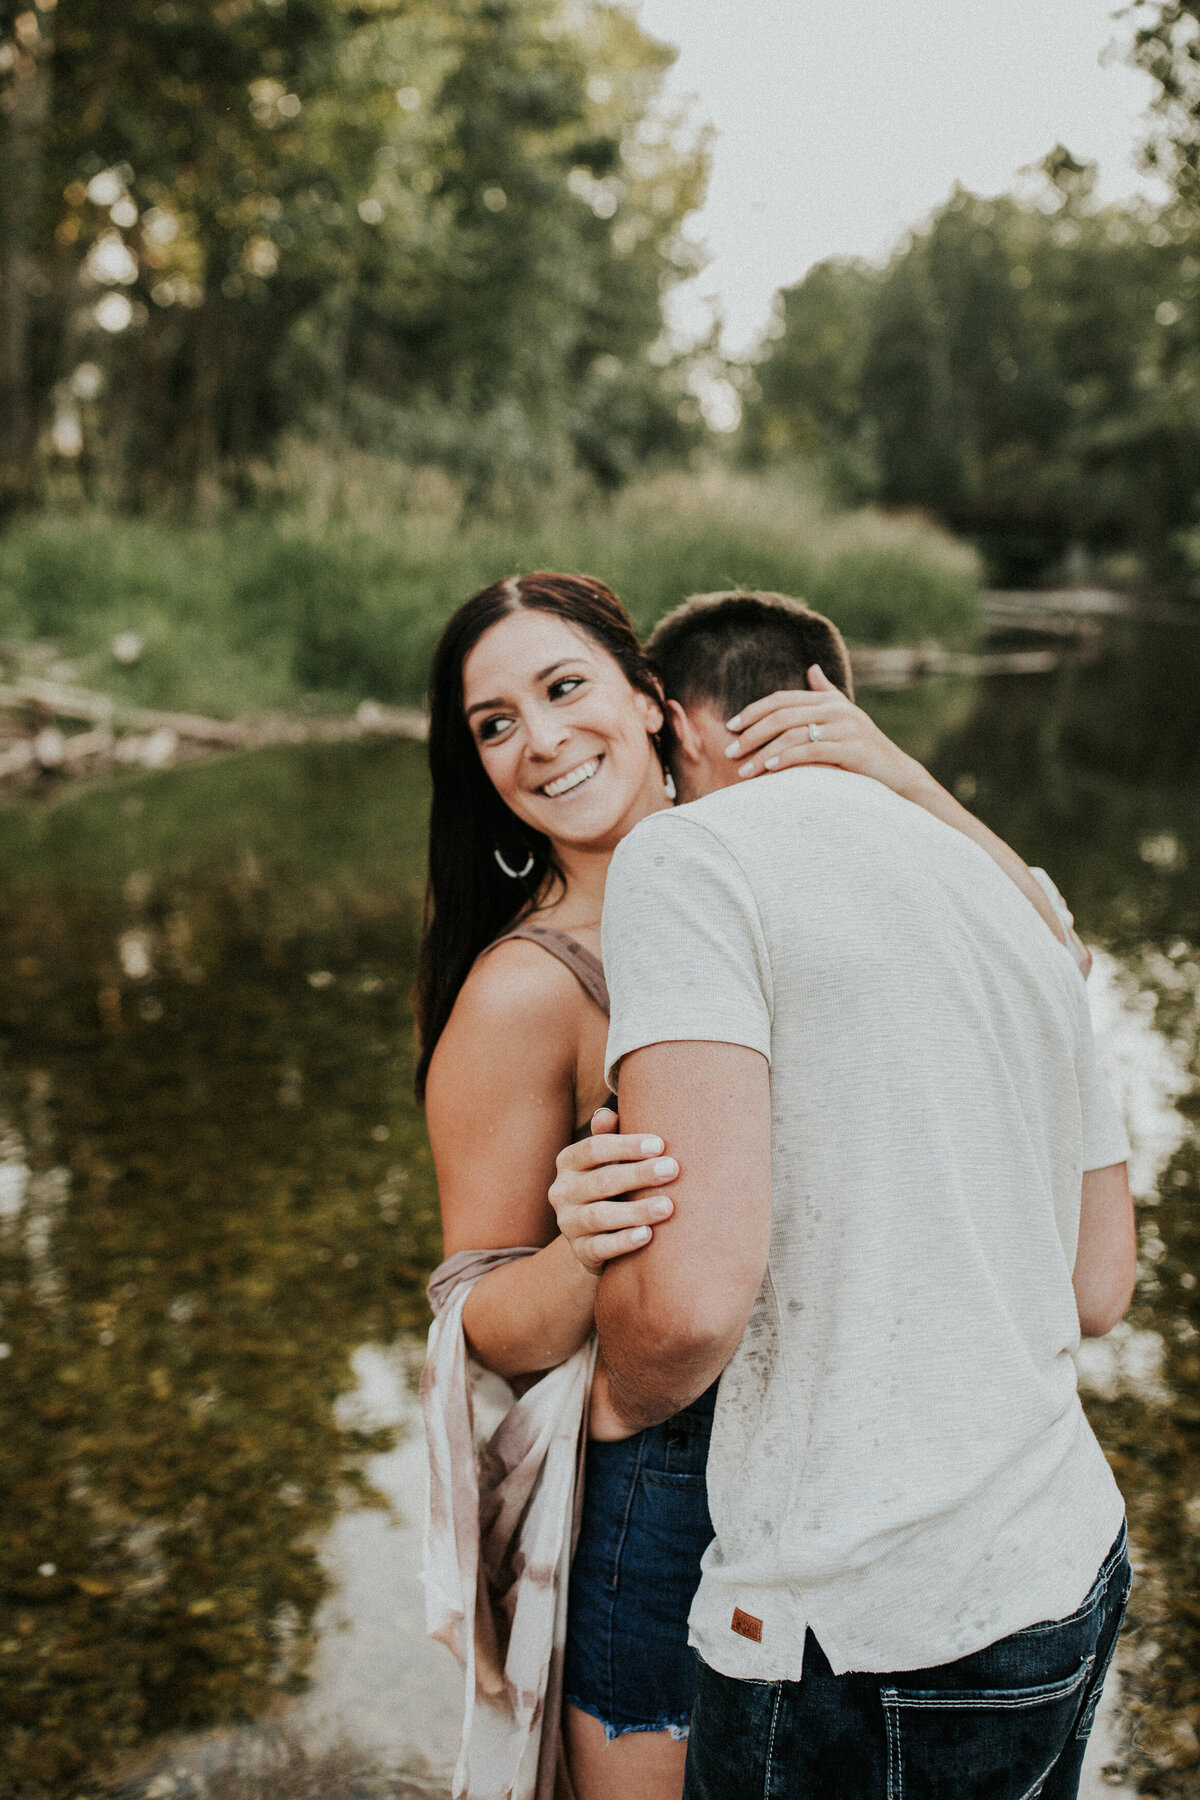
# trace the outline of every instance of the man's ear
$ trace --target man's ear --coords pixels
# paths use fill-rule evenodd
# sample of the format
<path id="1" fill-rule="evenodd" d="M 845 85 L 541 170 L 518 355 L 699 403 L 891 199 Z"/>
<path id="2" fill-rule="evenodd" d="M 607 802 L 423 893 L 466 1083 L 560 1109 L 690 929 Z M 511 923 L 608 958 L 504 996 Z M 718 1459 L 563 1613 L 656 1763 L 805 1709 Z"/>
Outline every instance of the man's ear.
<path id="1" fill-rule="evenodd" d="M 662 700 L 656 700 L 640 689 L 635 691 L 635 701 L 641 710 L 647 733 L 653 736 L 662 728 L 664 721 L 664 709 Z"/>
<path id="2" fill-rule="evenodd" d="M 678 754 L 683 762 L 698 766 L 703 758 L 702 742 L 687 712 L 676 699 L 667 699 L 666 706 L 675 737 Z"/>

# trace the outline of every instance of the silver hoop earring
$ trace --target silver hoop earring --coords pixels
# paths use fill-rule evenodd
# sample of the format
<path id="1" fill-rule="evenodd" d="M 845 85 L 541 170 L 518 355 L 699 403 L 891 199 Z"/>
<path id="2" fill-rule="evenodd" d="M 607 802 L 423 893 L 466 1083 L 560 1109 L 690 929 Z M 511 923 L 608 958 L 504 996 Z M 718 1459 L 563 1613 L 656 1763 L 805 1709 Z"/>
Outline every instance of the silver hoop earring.
<path id="1" fill-rule="evenodd" d="M 504 875 L 514 881 L 522 880 L 528 877 L 534 868 L 534 857 L 533 852 L 529 851 L 526 864 L 519 872 L 512 869 L 505 860 L 499 848 L 495 847 L 493 853 L 496 861 Z"/>
<path id="2" fill-rule="evenodd" d="M 665 772 L 664 791 L 667 799 L 674 801 L 677 793 L 676 786 L 670 770 Z"/>

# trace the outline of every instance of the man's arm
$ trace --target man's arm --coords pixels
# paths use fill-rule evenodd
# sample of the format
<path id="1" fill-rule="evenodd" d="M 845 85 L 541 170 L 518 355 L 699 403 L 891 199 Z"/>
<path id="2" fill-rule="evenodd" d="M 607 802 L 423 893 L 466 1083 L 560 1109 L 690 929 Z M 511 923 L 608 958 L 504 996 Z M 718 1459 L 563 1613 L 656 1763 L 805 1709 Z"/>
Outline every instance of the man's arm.
<path id="1" fill-rule="evenodd" d="M 669 1227 L 659 1230 L 648 1247 L 609 1266 L 601 1278 L 595 1314 L 612 1412 L 628 1432 L 662 1421 L 699 1397 L 722 1371 L 740 1341 L 765 1272 L 771 1226 L 771 1125 L 768 1063 L 760 1052 L 728 1042 L 684 1041 L 648 1045 L 627 1055 L 620 1066 L 619 1101 L 624 1132 L 654 1131 L 666 1141 L 681 1170 L 668 1190 L 676 1207 Z"/>
<path id="2" fill-rule="evenodd" d="M 1125 1162 L 1085 1172 L 1082 1183 L 1082 1200 L 1078 1241 L 1073 1278 L 1082 1336 L 1103 1337 L 1121 1320 L 1131 1302 L 1136 1276 L 1136 1227 Z"/>

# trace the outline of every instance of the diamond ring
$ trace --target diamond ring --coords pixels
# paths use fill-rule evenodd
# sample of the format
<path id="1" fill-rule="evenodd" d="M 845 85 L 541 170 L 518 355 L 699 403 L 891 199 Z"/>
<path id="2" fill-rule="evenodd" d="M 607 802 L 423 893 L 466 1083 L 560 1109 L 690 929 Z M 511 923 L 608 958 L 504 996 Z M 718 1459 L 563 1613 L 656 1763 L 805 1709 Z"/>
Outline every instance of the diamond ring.
<path id="1" fill-rule="evenodd" d="M 822 733 L 820 726 L 815 724 L 809 724 L 808 727 L 810 742 L 815 743 L 821 741 Z"/>

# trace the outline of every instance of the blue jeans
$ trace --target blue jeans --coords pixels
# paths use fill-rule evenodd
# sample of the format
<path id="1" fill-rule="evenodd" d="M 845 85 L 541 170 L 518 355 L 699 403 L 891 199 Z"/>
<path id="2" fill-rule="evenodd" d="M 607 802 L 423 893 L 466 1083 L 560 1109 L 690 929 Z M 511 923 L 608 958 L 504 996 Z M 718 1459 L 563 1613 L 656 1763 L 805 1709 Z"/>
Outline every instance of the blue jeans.
<path id="1" fill-rule="evenodd" d="M 759 1683 L 720 1676 L 701 1662 L 683 1800 L 1074 1800 L 1096 1707 L 1121 1626 L 1131 1580 L 1123 1527 L 1084 1603 L 1067 1619 L 1036 1624 L 963 1659 L 922 1671 L 835 1675 L 811 1631 L 806 1638 L 800 1682 Z"/>

